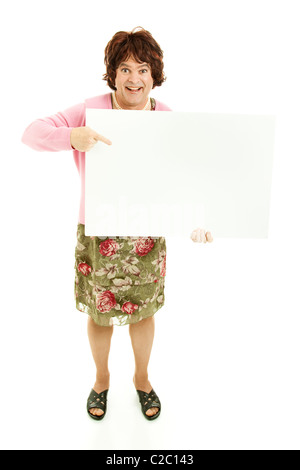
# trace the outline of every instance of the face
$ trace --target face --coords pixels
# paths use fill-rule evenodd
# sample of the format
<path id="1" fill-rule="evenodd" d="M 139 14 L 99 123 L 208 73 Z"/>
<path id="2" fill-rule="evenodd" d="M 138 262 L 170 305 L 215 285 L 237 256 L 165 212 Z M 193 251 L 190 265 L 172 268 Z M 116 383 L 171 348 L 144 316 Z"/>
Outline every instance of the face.
<path id="1" fill-rule="evenodd" d="M 153 87 L 153 82 L 150 65 L 145 63 L 141 64 L 137 62 L 134 59 L 130 58 L 120 64 L 116 72 L 115 87 L 117 88 L 116 93 L 116 97 L 119 105 L 124 109 L 139 110 L 143 109 L 147 102 L 149 94 Z M 128 88 L 132 88 L 131 92 Z"/>

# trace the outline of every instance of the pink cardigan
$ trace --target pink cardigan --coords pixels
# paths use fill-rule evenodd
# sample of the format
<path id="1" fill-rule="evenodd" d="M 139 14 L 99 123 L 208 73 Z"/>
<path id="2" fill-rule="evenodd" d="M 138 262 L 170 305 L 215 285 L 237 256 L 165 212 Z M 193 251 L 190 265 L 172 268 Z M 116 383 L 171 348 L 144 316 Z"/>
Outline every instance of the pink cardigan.
<path id="1" fill-rule="evenodd" d="M 112 109 L 111 97 L 111 93 L 106 94 L 86 99 L 84 103 L 78 104 L 54 115 L 33 121 L 25 130 L 21 141 L 36 151 L 58 151 L 73 150 L 73 155 L 81 180 L 81 191 L 79 215 L 79 222 L 85 225 L 85 153 L 73 149 L 70 142 L 70 135 L 73 128 L 78 127 L 85 126 L 86 114 L 85 112 L 86 108 Z M 155 111 L 171 111 L 170 107 L 156 100 Z"/>

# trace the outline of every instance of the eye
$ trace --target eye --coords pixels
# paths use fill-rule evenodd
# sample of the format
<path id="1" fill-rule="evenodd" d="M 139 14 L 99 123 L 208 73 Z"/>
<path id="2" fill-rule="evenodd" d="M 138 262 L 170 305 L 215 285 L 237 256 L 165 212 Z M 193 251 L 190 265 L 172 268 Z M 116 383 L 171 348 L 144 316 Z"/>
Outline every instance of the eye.
<path id="1" fill-rule="evenodd" d="M 121 71 L 128 70 L 127 68 L 122 68 Z"/>

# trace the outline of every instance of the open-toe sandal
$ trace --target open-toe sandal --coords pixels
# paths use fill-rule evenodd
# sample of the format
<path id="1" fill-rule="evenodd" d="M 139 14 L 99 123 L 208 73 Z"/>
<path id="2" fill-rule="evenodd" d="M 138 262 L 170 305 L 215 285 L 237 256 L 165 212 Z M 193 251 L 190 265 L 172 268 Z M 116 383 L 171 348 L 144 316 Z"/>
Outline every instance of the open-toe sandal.
<path id="1" fill-rule="evenodd" d="M 87 409 L 89 416 L 95 420 L 102 420 L 104 417 L 106 413 L 107 403 L 107 397 L 108 389 L 104 391 L 103 391 L 98 394 L 92 389 L 87 401 Z M 99 416 L 91 414 L 89 410 L 94 409 L 92 408 L 97 408 L 102 410 L 103 414 Z"/>
<path id="2" fill-rule="evenodd" d="M 141 407 L 143 415 L 149 420 L 153 420 L 157 418 L 160 414 L 161 410 L 161 404 L 159 399 L 154 390 L 153 388 L 149 393 L 147 393 L 143 391 L 137 390 L 137 395 L 138 393 L 140 404 L 141 402 Z M 151 416 L 147 416 L 146 411 L 153 407 L 155 407 L 159 408 L 159 411 L 155 414 Z"/>

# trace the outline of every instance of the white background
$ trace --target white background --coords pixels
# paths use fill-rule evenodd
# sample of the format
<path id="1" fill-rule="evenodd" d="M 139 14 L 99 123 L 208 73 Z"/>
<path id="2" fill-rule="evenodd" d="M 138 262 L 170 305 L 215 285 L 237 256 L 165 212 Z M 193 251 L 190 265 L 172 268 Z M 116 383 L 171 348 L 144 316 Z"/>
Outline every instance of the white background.
<path id="1" fill-rule="evenodd" d="M 299 31 L 298 2 L 289 0 L 153 1 L 145 4 L 116 1 L 109 7 L 101 1 L 55 0 L 45 2 L 37 1 L 1 3 L 1 227 L 1 427 L 0 446 L 6 449 L 299 449 L 299 348 L 299 155 L 299 77 L 298 61 Z M 111 382 L 107 416 L 100 423 L 90 420 L 85 409 L 86 399 L 94 382 L 94 368 L 86 333 L 86 316 L 75 309 L 73 294 L 76 230 L 79 205 L 79 179 L 71 152 L 47 153 L 35 152 L 19 142 L 25 128 L 33 119 L 50 115 L 92 96 L 110 91 L 102 80 L 104 48 L 115 32 L 132 29 L 139 25 L 150 31 L 163 49 L 167 82 L 151 94 L 175 110 L 209 112 L 275 114 L 278 120 L 274 164 L 269 239 L 262 240 L 215 239 L 213 244 L 195 244 L 189 238 L 176 245 L 167 242 L 166 304 L 156 315 L 156 333 L 148 376 L 162 401 L 163 411 L 158 421 L 149 422 L 142 416 L 132 381 L 134 363 L 127 327 L 115 328 L 110 359 Z"/>

